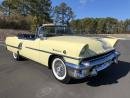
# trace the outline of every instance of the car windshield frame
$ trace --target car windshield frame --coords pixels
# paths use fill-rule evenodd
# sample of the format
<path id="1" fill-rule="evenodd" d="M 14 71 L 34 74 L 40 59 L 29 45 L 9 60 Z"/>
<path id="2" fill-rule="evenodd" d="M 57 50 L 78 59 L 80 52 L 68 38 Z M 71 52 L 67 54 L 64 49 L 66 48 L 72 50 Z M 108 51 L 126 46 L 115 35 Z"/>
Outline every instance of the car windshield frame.
<path id="1" fill-rule="evenodd" d="M 44 37 L 48 37 L 57 36 L 72 35 L 74 35 L 74 34 L 71 28 L 66 26 L 42 26 L 41 28 L 40 26 L 39 33 L 39 34 L 43 34 Z"/>

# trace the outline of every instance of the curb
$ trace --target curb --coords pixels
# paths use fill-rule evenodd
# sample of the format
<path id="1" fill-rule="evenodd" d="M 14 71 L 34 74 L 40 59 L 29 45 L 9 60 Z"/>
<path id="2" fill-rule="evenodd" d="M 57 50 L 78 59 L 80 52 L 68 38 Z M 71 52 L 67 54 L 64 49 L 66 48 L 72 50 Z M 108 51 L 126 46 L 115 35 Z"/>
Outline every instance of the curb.
<path id="1" fill-rule="evenodd" d="M 111 36 L 107 36 L 107 37 L 115 39 L 118 39 L 118 37 Z"/>
<path id="2" fill-rule="evenodd" d="M 114 39 L 122 40 L 126 40 L 126 38 L 121 38 L 119 37 L 107 36 Z"/>

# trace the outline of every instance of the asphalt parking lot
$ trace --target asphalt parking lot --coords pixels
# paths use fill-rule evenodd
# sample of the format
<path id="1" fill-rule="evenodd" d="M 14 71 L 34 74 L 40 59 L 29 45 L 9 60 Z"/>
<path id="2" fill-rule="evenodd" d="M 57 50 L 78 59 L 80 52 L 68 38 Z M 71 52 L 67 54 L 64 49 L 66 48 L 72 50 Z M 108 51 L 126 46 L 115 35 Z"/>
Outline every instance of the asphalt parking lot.
<path id="1" fill-rule="evenodd" d="M 5 50 L 5 48 L 1 42 L 0 45 L 0 98 L 130 98 L 130 40 L 120 40 L 117 45 L 117 50 L 121 52 L 121 55 L 119 59 L 119 64 L 115 65 L 113 65 L 109 68 L 103 72 L 101 73 L 96 77 L 83 79 L 84 80 L 73 80 L 71 84 L 63 84 L 59 82 L 55 79 L 51 73 L 51 70 L 48 69 L 42 65 L 37 63 L 30 60 L 20 61 L 15 61 L 13 58 L 11 53 Z"/>

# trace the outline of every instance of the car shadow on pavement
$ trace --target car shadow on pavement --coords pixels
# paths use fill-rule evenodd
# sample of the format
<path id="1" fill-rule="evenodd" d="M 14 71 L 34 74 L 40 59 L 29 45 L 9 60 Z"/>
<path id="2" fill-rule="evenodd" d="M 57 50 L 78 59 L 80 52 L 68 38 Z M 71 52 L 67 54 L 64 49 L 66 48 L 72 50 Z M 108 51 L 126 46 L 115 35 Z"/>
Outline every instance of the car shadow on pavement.
<path id="1" fill-rule="evenodd" d="M 121 61 L 119 61 L 119 64 L 114 64 L 112 65 L 107 69 L 101 72 L 100 72 L 98 76 L 84 79 L 78 80 L 73 80 L 71 84 L 75 84 L 82 83 L 86 82 L 87 85 L 95 87 L 103 85 L 106 85 L 118 83 L 118 80 L 127 75 L 130 71 L 130 63 Z"/>

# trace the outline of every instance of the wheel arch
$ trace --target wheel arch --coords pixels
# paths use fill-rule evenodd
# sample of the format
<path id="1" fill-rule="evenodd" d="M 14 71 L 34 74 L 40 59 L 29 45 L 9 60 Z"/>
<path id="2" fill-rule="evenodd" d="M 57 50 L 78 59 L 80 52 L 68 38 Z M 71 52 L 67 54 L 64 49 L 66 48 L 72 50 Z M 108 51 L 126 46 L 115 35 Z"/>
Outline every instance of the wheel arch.
<path id="1" fill-rule="evenodd" d="M 63 56 L 55 54 L 53 54 L 49 56 L 48 63 L 48 68 L 51 69 L 52 67 L 52 62 L 54 59 L 55 58 L 60 58 L 64 60 L 63 57 Z"/>

